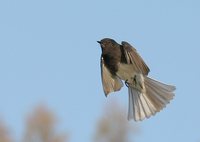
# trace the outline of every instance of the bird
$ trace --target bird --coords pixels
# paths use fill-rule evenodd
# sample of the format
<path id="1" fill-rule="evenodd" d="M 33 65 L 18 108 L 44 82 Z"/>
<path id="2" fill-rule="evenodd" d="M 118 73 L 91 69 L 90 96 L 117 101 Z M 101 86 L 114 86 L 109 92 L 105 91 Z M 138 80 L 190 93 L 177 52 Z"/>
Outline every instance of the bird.
<path id="1" fill-rule="evenodd" d="M 100 45 L 102 51 L 101 56 L 100 62 L 101 66 L 101 76 L 103 89 L 106 97 L 113 92 L 119 91 L 125 84 L 128 89 L 129 100 L 128 111 L 128 121 L 133 119 L 136 121 L 141 121 L 154 115 L 161 110 L 172 100 L 175 95 L 174 91 L 176 90 L 176 87 L 172 85 L 168 85 L 151 78 L 148 75 L 150 71 L 149 67 L 146 64 L 135 48 L 132 45 L 125 41 L 122 41 L 120 45 L 114 40 L 110 38 L 104 38 L 99 41 L 97 41 Z"/>

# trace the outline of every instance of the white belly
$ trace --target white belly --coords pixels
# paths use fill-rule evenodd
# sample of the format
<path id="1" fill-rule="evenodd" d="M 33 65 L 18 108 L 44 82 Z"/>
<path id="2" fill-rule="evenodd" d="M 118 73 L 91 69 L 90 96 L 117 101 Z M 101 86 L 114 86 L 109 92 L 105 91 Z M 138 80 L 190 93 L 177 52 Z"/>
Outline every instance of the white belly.
<path id="1" fill-rule="evenodd" d="M 119 64 L 118 73 L 117 71 L 117 76 L 121 78 L 119 79 L 125 80 L 125 81 L 132 78 L 133 77 L 137 74 L 134 69 L 132 65 L 123 64 Z"/>
<path id="2" fill-rule="evenodd" d="M 144 92 L 146 91 L 144 83 L 144 78 L 142 74 L 141 73 L 137 73 L 134 69 L 132 65 L 122 64 L 120 64 L 119 67 L 117 74 L 118 77 L 123 80 L 127 82 L 125 83 L 128 83 L 130 87 L 131 87 L 139 91 L 140 92 Z"/>

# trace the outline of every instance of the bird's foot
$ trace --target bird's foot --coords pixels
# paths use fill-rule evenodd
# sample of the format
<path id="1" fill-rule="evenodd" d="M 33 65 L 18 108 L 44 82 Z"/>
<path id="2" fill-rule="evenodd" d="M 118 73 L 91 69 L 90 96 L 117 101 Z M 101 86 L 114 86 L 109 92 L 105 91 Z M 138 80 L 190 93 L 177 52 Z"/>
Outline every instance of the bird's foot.
<path id="1" fill-rule="evenodd" d="M 125 82 L 125 84 L 128 88 L 129 86 L 128 78 Z"/>

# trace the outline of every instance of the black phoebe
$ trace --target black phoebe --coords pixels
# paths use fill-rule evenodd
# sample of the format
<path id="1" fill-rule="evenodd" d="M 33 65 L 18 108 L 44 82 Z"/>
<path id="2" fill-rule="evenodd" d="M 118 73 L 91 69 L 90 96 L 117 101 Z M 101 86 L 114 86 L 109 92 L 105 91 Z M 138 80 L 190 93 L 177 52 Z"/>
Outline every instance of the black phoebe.
<path id="1" fill-rule="evenodd" d="M 137 52 L 135 48 L 132 47 L 128 42 L 122 41 L 121 45 L 112 39 L 108 38 L 105 38 L 100 41 L 96 41 L 100 44 L 102 50 L 101 59 L 101 72 L 103 89 L 106 96 L 112 92 L 119 91 L 123 85 L 122 79 L 125 83 L 128 88 L 129 96 L 129 102 L 128 119 L 134 119 L 135 121 L 142 120 L 151 116 L 158 112 L 166 106 L 170 101 L 174 95 L 173 91 L 175 90 L 175 86 L 167 85 L 152 79 L 147 76 L 150 70 L 143 60 Z"/>

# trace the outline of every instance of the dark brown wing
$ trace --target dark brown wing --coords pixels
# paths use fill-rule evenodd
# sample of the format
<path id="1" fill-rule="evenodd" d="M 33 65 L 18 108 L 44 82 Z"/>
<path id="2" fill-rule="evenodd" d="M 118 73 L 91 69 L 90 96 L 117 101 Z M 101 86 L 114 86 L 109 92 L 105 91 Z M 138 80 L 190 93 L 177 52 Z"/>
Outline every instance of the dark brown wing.
<path id="1" fill-rule="evenodd" d="M 112 92 L 119 91 L 123 85 L 122 81 L 116 76 L 112 75 L 105 65 L 103 57 L 101 57 L 101 71 L 102 83 L 104 92 L 106 96 L 110 93 Z"/>
<path id="2" fill-rule="evenodd" d="M 128 43 L 124 41 L 122 41 L 121 52 L 122 50 L 122 58 L 124 58 L 125 62 L 128 64 L 132 64 L 134 69 L 139 72 L 145 75 L 149 75 L 148 74 L 150 70 L 141 57 L 137 52 L 135 48 L 133 47 Z"/>

